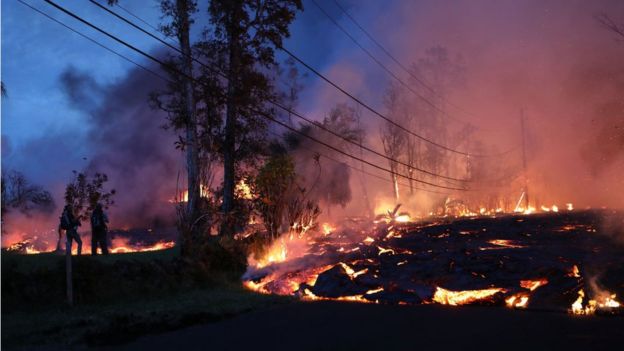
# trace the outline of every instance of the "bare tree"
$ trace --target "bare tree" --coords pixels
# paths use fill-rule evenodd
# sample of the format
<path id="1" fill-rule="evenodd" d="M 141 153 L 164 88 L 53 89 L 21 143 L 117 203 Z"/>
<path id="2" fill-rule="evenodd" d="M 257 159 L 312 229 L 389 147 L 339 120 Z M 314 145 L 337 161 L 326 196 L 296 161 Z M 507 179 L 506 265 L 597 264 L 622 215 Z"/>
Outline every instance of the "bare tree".
<path id="1" fill-rule="evenodd" d="M 50 193 L 39 186 L 31 184 L 22 173 L 15 171 L 3 171 L 1 178 L 1 209 L 3 221 L 5 219 L 4 215 L 12 209 L 16 209 L 24 214 L 29 215 L 34 211 L 49 212 L 53 211 L 55 206 L 54 201 Z"/>
<path id="2" fill-rule="evenodd" d="M 596 19 L 602 27 L 606 29 L 614 34 L 618 37 L 618 41 L 624 42 L 624 23 L 617 23 L 610 17 L 606 14 L 603 13 L 595 16 Z"/>
<path id="3" fill-rule="evenodd" d="M 400 198 L 398 185 L 399 167 L 398 159 L 402 157 L 407 140 L 406 134 L 404 130 L 397 126 L 398 119 L 401 115 L 401 96 L 400 88 L 395 85 L 390 85 L 384 97 L 384 103 L 389 112 L 389 116 L 395 123 L 387 121 L 382 124 L 380 131 L 380 135 L 384 150 L 388 160 L 391 172 L 391 179 L 393 183 L 393 192 L 396 202 Z"/>

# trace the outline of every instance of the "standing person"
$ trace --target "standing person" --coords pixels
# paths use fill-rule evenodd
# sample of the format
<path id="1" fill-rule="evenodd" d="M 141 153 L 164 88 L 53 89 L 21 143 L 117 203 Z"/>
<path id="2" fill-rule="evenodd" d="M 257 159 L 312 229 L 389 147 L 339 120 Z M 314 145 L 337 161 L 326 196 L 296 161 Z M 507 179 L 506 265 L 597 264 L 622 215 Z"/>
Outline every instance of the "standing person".
<path id="1" fill-rule="evenodd" d="M 101 204 L 98 203 L 92 213 L 91 218 L 91 226 L 92 234 L 91 249 L 92 255 L 96 255 L 98 246 L 101 248 L 101 253 L 107 256 L 108 252 L 106 235 L 107 233 L 107 224 L 109 220 L 107 216 L 104 212 L 102 208 Z"/>
<path id="2" fill-rule="evenodd" d="M 78 255 L 81 255 L 82 241 L 77 231 L 78 226 L 81 226 L 81 222 L 77 219 L 74 213 L 72 206 L 69 204 L 67 204 L 64 209 L 62 215 L 60 219 L 60 228 L 66 231 L 66 248 L 67 252 L 71 253 L 72 245 L 72 240 L 75 240 L 78 246 Z"/>

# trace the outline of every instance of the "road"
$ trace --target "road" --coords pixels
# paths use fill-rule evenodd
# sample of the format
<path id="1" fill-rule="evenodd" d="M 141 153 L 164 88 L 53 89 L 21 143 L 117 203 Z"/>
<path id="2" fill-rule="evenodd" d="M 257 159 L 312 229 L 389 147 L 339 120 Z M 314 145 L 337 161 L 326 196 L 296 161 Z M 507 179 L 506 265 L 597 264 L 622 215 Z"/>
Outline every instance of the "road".
<path id="1" fill-rule="evenodd" d="M 295 303 L 245 314 L 216 323 L 195 326 L 162 334 L 144 336 L 129 344 L 108 348 L 118 350 L 340 350 L 565 350 L 621 350 L 624 334 L 624 317 L 599 317 L 575 316 L 558 313 L 527 311 L 514 311 L 498 307 L 475 306 L 471 307 L 451 307 L 436 305 L 404 306 L 374 305 L 323 301 L 321 302 Z"/>

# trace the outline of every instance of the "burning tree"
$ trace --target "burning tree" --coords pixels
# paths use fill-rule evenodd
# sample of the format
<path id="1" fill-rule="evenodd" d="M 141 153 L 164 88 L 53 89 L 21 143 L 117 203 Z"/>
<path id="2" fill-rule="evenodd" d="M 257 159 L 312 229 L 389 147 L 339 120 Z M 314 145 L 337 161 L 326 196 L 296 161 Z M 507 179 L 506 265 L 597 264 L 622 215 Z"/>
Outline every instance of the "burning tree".
<path id="1" fill-rule="evenodd" d="M 305 188 L 298 184 L 295 169 L 295 164 L 291 156 L 284 154 L 278 154 L 269 158 L 253 179 L 252 192 L 255 196 L 254 207 L 260 214 L 271 239 L 275 239 L 284 232 L 283 228 L 288 224 L 288 229 L 300 235 L 309 229 L 315 226 L 315 222 L 320 212 L 317 204 L 308 198 L 308 193 Z"/>
<path id="2" fill-rule="evenodd" d="M 275 98 L 275 90 L 263 69 L 272 68 L 276 63 L 274 57 L 274 47 L 281 47 L 282 39 L 289 36 L 288 26 L 294 18 L 296 11 L 302 8 L 300 0 L 279 1 L 275 0 L 253 1 L 236 1 L 220 0 L 210 2 L 208 10 L 211 26 L 207 29 L 206 46 L 214 49 L 210 53 L 216 60 L 216 66 L 221 68 L 228 81 L 222 83 L 221 89 L 224 93 L 224 127 L 222 131 L 219 149 L 224 168 L 222 209 L 224 216 L 220 234 L 231 236 L 235 230 L 230 219 L 234 205 L 237 168 L 246 162 L 257 157 L 258 144 L 264 142 L 265 121 L 260 115 L 273 113 L 266 108 L 266 101 Z"/>

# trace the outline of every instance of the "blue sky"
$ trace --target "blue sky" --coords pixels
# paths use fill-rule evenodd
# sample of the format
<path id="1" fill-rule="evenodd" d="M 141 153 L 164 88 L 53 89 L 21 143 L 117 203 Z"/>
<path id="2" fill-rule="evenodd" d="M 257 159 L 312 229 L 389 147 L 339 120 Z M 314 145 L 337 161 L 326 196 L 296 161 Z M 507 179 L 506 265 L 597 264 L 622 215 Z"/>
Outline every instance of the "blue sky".
<path id="1" fill-rule="evenodd" d="M 129 69 L 135 68 L 133 64 L 111 53 L 16 1 L 2 1 L 2 80 L 8 89 L 9 98 L 2 100 L 2 133 L 8 141 L 8 150 L 4 150 L 3 163 L 15 163 L 28 167 L 24 160 L 12 160 L 11 151 L 19 150 L 23 145 L 42 136 L 62 131 L 74 131 L 75 140 L 69 141 L 78 149 L 75 155 L 66 155 L 77 160 L 89 152 L 80 140 L 85 135 L 84 112 L 72 108 L 59 84 L 59 75 L 70 66 L 93 76 L 99 84 L 106 85 L 124 78 Z M 287 43 L 288 47 L 322 70 L 325 64 L 336 60 L 335 45 L 347 39 L 337 35 L 337 31 L 311 2 L 304 2 L 307 11 L 300 13 L 291 28 L 292 36 Z M 58 0 L 59 4 L 130 42 L 149 53 L 163 45 L 131 28 L 88 2 L 66 1 Z M 23 0 L 55 18 L 140 63 L 147 62 L 140 55 L 78 22 L 41 1 Z M 157 1 L 122 1 L 121 5 L 155 26 L 160 22 L 160 14 Z M 325 2 L 327 9 L 338 17 L 338 9 Z M 118 7 L 117 12 L 124 14 Z M 311 101 L 309 97 L 302 100 Z M 314 104 L 303 102 L 309 106 Z"/>
<path id="2" fill-rule="evenodd" d="M 90 127 L 85 112 L 72 107 L 59 82 L 59 75 L 70 67 L 92 76 L 98 84 L 104 86 L 123 80 L 134 65 L 34 11 L 15 0 L 2 2 L 2 80 L 8 89 L 8 98 L 2 100 L 3 167 L 21 170 L 37 183 L 57 183 L 67 179 L 66 168 L 81 169 L 92 152 L 86 139 Z M 291 27 L 291 36 L 285 44 L 288 48 L 321 71 L 341 60 L 370 68 L 371 63 L 319 10 L 312 1 L 304 1 L 305 12 L 300 12 Z M 147 52 L 153 52 L 163 45 L 135 30 L 88 2 L 57 0 L 59 4 Z M 141 64 L 150 63 L 147 59 L 98 32 L 73 19 L 42 1 L 23 0 L 45 13 Z M 332 92 L 328 98 L 325 84 L 308 72 L 299 108 L 313 118 L 321 118 L 327 111 L 318 107 L 326 105 L 325 101 L 338 102 L 345 98 Z M 121 0 L 122 6 L 153 25 L 160 23 L 160 9 L 156 0 L 136 1 Z M 389 3 L 372 1 L 353 8 L 348 1 L 342 1 L 343 5 L 356 12 L 363 22 L 372 21 Z M 363 87 L 386 79 L 381 71 L 372 69 L 360 86 L 352 89 L 359 97 L 361 92 L 372 104 L 379 103 L 381 94 L 369 95 Z M 321 5 L 348 27 L 335 4 L 329 1 L 319 1 Z M 58 143 L 50 149 L 41 150 L 38 139 L 55 135 Z M 196 14 L 197 28 L 201 28 L 206 4 L 200 1 L 200 12 Z M 349 84 L 349 76 L 342 77 L 338 70 L 334 78 L 342 84 Z M 129 17 L 121 8 L 115 8 L 117 12 Z M 286 56 L 278 51 L 278 59 L 283 60 Z M 362 33 L 354 32 L 355 37 L 363 39 Z"/>

